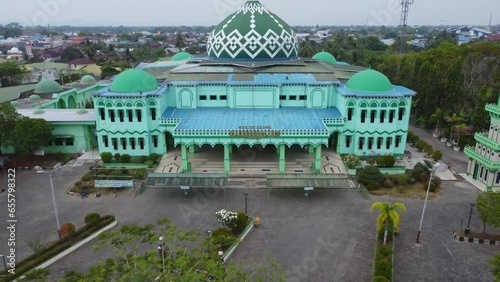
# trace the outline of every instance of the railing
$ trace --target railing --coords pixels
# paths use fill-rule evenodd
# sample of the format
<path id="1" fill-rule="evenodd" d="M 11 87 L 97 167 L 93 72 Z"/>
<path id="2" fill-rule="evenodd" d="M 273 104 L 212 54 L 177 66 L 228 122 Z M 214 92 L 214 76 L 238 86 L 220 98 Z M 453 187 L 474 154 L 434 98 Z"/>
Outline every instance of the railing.
<path id="1" fill-rule="evenodd" d="M 329 136 L 329 130 L 271 130 L 267 132 L 266 131 L 236 130 L 197 130 L 183 129 L 179 129 L 174 131 L 175 136 L 205 136 L 209 135 L 216 136 L 222 136 L 236 138 L 240 137 L 243 138 L 276 138 L 288 136 L 318 136 L 322 137 Z"/>
<path id="2" fill-rule="evenodd" d="M 160 124 L 169 125 L 175 125 L 179 123 L 180 121 L 180 119 L 176 118 L 172 118 L 164 119 L 166 118 L 161 118 L 160 120 Z"/>
<path id="3" fill-rule="evenodd" d="M 498 105 L 496 104 L 487 104 L 485 108 L 488 111 L 494 114 L 499 115 L 500 115 L 500 109 Z"/>
<path id="4" fill-rule="evenodd" d="M 488 138 L 488 133 L 482 132 L 477 132 L 475 135 L 475 140 L 480 143 L 484 144 L 496 151 L 500 151 L 500 144 L 497 143 Z"/>
<path id="5" fill-rule="evenodd" d="M 328 119 L 323 119 L 323 122 L 327 125 L 341 125 L 345 124 L 345 122 L 344 118 L 326 118 Z"/>
<path id="6" fill-rule="evenodd" d="M 500 169 L 500 162 L 496 162 L 492 161 L 481 155 L 475 151 L 475 147 L 469 146 L 468 146 L 464 148 L 464 153 L 469 157 L 474 159 L 482 164 L 491 170 L 496 170 Z"/>

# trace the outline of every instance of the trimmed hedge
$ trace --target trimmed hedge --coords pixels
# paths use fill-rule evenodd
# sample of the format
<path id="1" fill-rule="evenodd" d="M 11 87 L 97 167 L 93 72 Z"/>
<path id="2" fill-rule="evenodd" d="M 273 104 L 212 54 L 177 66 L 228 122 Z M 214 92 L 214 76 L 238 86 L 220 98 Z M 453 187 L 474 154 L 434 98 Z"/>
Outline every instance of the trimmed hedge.
<path id="1" fill-rule="evenodd" d="M 392 281 L 393 267 L 393 261 L 394 247 L 393 243 L 394 235 L 394 226 L 390 223 L 388 227 L 387 241 L 385 246 L 382 244 L 385 230 L 384 228 L 377 231 L 377 242 L 376 247 L 372 281 Z"/>
<path id="2" fill-rule="evenodd" d="M 16 267 L 15 274 L 11 274 L 6 271 L 9 269 L 0 272 L 0 275 L 7 275 L 0 280 L 1 282 L 8 282 L 23 275 L 37 266 L 57 255 L 81 240 L 87 237 L 114 221 L 115 217 L 111 215 L 103 216 L 102 220 L 99 224 L 92 226 L 87 225 L 77 230 L 73 236 L 61 239 L 50 244 L 44 249 L 37 254 L 33 254 L 22 260 L 16 263 Z"/>

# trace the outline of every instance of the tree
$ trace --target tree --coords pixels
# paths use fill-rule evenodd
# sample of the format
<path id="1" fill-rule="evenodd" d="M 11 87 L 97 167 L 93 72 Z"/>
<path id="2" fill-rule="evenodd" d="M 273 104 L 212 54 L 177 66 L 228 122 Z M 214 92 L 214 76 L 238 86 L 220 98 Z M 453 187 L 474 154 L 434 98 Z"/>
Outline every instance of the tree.
<path id="1" fill-rule="evenodd" d="M 92 60 L 94 60 L 96 54 L 96 50 L 94 44 L 88 39 L 87 39 L 81 44 L 82 46 L 83 51 L 88 58 Z"/>
<path id="2" fill-rule="evenodd" d="M 442 112 L 441 108 L 437 107 L 434 113 L 430 116 L 429 121 L 433 123 L 436 123 L 436 128 L 434 132 L 437 134 L 439 133 L 439 124 L 442 118 Z"/>
<path id="3" fill-rule="evenodd" d="M 493 276 L 495 277 L 495 281 L 500 281 L 500 252 L 498 255 L 494 257 L 489 260 L 489 264 L 493 267 L 492 272 Z"/>
<path id="4" fill-rule="evenodd" d="M 387 235 L 389 224 L 390 223 L 393 225 L 395 230 L 399 230 L 400 220 L 400 214 L 395 210 L 401 210 L 402 212 L 406 212 L 406 208 L 404 204 L 400 203 L 395 203 L 391 205 L 386 202 L 376 202 L 372 204 L 371 209 L 372 213 L 375 209 L 379 209 L 379 215 L 377 218 L 377 228 L 379 231 L 385 228 L 384 235 L 383 243 L 385 246 L 387 239 Z"/>
<path id="5" fill-rule="evenodd" d="M 260 264 L 268 266 L 263 267 L 250 265 L 241 268 L 235 265 L 226 265 L 221 262 L 217 246 L 213 245 L 209 237 L 200 243 L 198 230 L 185 230 L 172 225 L 171 220 L 163 217 L 154 224 L 140 225 L 134 224 L 122 226 L 119 230 L 115 230 L 104 233 L 99 236 L 99 245 L 95 246 L 95 249 L 110 247 L 114 249 L 113 257 L 101 261 L 84 274 L 73 271 L 68 272 L 62 281 L 68 282 L 85 281 L 226 281 L 246 281 L 250 278 L 254 281 L 284 281 L 284 273 L 279 272 L 280 265 L 273 260 Z M 163 240 L 159 240 L 160 234 Z M 160 243 L 161 247 L 157 248 Z"/>
<path id="6" fill-rule="evenodd" d="M 11 62 L 7 62 L 3 63 L 0 63 L 0 86 L 12 86 L 13 84 L 13 80 L 18 76 L 23 74 L 25 70 L 19 66 L 15 63 Z"/>
<path id="7" fill-rule="evenodd" d="M 483 223 L 483 233 L 485 233 L 486 228 L 486 224 L 496 227 L 500 227 L 500 194 L 490 191 L 483 193 L 478 193 L 476 200 L 476 207 L 478 211 L 479 216 Z"/>
<path id="8" fill-rule="evenodd" d="M 66 62 L 66 63 L 75 59 L 84 58 L 84 54 L 78 49 L 74 47 L 69 47 L 65 49 L 64 48 L 61 58 L 62 62 Z"/>
<path id="9" fill-rule="evenodd" d="M 17 122 L 12 133 L 12 145 L 14 146 L 16 153 L 23 155 L 27 155 L 32 154 L 33 151 L 38 149 L 46 144 L 52 140 L 52 127 L 51 123 L 43 119 L 31 119 L 27 117 L 23 117 L 22 119 Z"/>
<path id="10" fill-rule="evenodd" d="M 0 155 L 1 153 L 1 147 L 5 147 L 11 144 L 11 136 L 14 130 L 16 124 L 22 117 L 15 109 L 10 103 L 1 103 L 0 106 Z"/>
<path id="11" fill-rule="evenodd" d="M 175 44 L 174 44 L 176 48 L 182 49 L 182 48 L 186 47 L 185 38 L 185 36 L 180 32 L 178 32 L 175 37 Z"/>

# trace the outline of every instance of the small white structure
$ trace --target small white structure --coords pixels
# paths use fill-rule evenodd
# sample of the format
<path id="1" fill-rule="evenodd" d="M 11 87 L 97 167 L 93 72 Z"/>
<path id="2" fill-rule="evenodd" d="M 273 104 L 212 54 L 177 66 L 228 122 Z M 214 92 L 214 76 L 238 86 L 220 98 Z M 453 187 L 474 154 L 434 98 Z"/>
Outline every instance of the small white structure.
<path id="1" fill-rule="evenodd" d="M 19 62 L 23 60 L 24 59 L 24 55 L 22 51 L 15 47 L 14 47 L 8 51 L 7 52 L 7 59 L 14 60 L 17 62 Z"/>

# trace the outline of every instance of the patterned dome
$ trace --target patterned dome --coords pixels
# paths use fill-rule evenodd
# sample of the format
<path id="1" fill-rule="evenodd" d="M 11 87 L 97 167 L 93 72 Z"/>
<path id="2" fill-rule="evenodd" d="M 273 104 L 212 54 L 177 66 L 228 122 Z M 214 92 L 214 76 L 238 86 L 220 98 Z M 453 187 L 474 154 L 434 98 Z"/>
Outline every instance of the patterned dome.
<path id="1" fill-rule="evenodd" d="M 290 26 L 280 18 L 268 10 L 258 1 L 249 1 L 238 10 L 232 14 L 215 27 L 210 36 L 207 43 L 208 56 L 213 59 L 234 60 L 284 60 L 297 59 L 299 51 L 298 41 L 294 32 Z"/>

